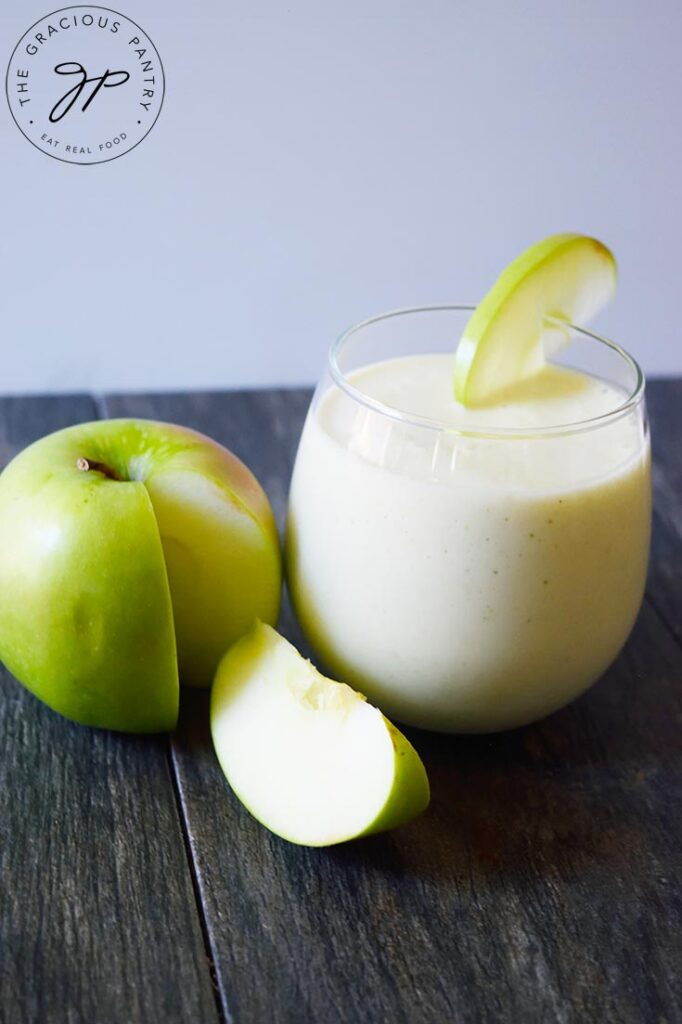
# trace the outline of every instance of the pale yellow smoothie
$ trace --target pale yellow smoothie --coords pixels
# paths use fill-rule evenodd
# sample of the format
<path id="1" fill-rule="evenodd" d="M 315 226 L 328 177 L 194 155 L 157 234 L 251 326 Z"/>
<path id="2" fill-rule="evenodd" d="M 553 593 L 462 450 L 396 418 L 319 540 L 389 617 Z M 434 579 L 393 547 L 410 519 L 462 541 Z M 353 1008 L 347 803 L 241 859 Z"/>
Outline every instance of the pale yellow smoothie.
<path id="1" fill-rule="evenodd" d="M 414 725 L 446 731 L 489 731 L 521 725 L 559 708 L 594 682 L 615 658 L 632 628 L 643 596 L 650 531 L 650 457 L 645 422 L 637 409 L 614 415 L 627 397 L 615 387 L 585 374 L 549 366 L 489 408 L 466 409 L 452 396 L 452 355 L 421 355 L 390 359 L 351 372 L 347 381 L 371 401 L 365 404 L 334 385 L 315 400 L 304 429 L 292 483 L 287 538 L 287 580 L 300 622 L 330 672 L 360 689 L 388 715 Z M 398 413 L 395 417 L 371 405 L 372 400 Z"/>

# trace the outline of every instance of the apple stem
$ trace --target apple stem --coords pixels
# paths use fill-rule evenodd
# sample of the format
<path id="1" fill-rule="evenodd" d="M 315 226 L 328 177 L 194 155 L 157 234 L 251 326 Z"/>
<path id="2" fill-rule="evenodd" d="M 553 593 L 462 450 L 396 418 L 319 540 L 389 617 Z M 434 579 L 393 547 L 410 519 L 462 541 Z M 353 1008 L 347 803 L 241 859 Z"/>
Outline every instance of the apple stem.
<path id="1" fill-rule="evenodd" d="M 84 472 L 93 471 L 101 473 L 110 479 L 118 481 L 124 480 L 116 471 L 106 464 L 101 462 L 89 460 L 83 457 L 79 457 L 76 462 L 77 469 Z"/>

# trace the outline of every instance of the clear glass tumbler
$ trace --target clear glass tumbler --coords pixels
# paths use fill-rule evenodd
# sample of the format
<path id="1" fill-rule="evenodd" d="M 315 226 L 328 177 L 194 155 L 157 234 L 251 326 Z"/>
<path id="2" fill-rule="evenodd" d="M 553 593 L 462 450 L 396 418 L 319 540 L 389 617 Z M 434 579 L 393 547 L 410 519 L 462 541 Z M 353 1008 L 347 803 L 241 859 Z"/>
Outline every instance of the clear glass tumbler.
<path id="1" fill-rule="evenodd" d="M 451 352 L 472 310 L 468 307 L 435 307 L 400 311 L 373 318 L 345 332 L 332 347 L 324 375 L 315 393 L 300 442 L 291 488 L 286 543 L 287 580 L 295 610 L 309 641 L 330 674 L 358 688 L 391 717 L 409 724 L 441 731 L 490 731 L 518 726 L 544 716 L 571 700 L 599 678 L 620 651 L 632 628 L 642 600 L 648 559 L 651 514 L 650 459 L 642 373 L 633 358 L 613 343 L 579 327 L 556 327 L 571 337 L 556 361 L 608 383 L 621 396 L 609 412 L 586 420 L 539 427 L 455 429 L 437 420 L 406 413 L 367 396 L 352 382 L 355 370 L 393 357 Z"/>

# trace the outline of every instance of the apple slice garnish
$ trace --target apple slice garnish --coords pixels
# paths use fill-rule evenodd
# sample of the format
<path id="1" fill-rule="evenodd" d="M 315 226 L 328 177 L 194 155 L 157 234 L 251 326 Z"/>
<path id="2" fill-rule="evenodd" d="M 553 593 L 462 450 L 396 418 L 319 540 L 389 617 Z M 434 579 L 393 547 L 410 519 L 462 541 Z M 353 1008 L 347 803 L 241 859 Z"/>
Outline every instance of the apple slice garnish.
<path id="1" fill-rule="evenodd" d="M 545 358 L 544 343 L 550 334 L 555 342 L 558 335 L 556 321 L 582 324 L 598 312 L 613 296 L 616 284 L 616 264 L 612 253 L 599 240 L 578 234 L 556 234 L 528 248 L 505 269 L 469 319 L 456 350 L 454 380 L 455 398 L 467 407 L 484 405 L 519 381 L 532 375 L 542 368 Z"/>
<path id="2" fill-rule="evenodd" d="M 270 830 L 295 844 L 324 847 L 405 824 L 426 808 L 429 801 L 429 785 L 424 766 L 411 744 L 379 711 L 347 685 L 324 677 L 272 628 L 259 622 L 224 656 L 216 675 L 211 698 L 211 730 L 217 755 L 228 782 L 249 811 Z"/>

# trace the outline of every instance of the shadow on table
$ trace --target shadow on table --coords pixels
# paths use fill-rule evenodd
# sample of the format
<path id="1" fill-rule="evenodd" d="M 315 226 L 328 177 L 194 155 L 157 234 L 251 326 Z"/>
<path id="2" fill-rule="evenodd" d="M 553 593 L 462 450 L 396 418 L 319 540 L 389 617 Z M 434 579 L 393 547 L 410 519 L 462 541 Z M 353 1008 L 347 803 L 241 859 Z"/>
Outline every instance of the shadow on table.
<path id="1" fill-rule="evenodd" d="M 432 786 L 432 802 L 424 817 L 394 834 L 369 838 L 362 843 L 337 848 L 329 853 L 342 864 L 366 859 L 379 870 L 430 878 L 452 878 L 472 870 L 487 875 L 519 874 L 522 864 L 541 876 L 579 876 L 591 868 L 620 870 L 625 878 L 637 859 L 644 865 L 651 837 L 665 828 L 672 800 L 674 780 L 664 768 L 682 759 L 679 688 L 680 654 L 661 630 L 650 609 L 646 608 L 627 648 L 601 681 L 575 702 L 541 722 L 511 732 L 480 736 L 447 736 L 407 729 L 407 734 L 424 759 Z"/>

